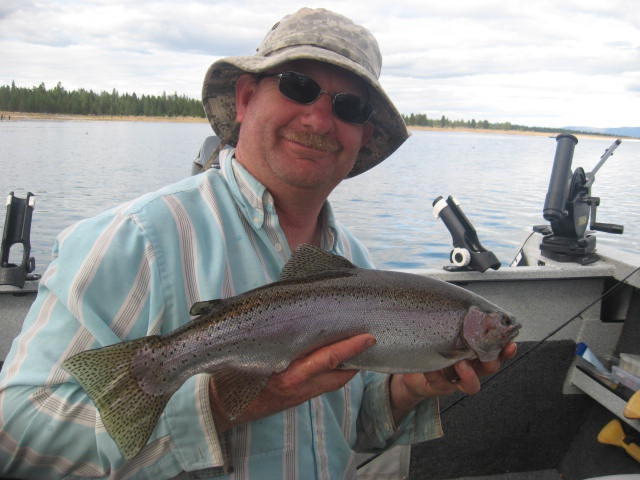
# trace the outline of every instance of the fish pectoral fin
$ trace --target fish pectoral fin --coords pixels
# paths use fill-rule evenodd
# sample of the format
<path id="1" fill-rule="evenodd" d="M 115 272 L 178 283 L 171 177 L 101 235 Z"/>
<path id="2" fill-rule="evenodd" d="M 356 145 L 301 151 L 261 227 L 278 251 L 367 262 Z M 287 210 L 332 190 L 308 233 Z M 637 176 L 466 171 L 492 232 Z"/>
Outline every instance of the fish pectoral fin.
<path id="1" fill-rule="evenodd" d="M 235 369 L 226 369 L 215 372 L 212 374 L 215 391 L 225 414 L 232 420 L 236 419 L 239 415 L 243 413 L 247 408 L 256 398 L 265 387 L 269 378 L 263 374 L 259 374 Z"/>
<path id="2" fill-rule="evenodd" d="M 468 349 L 464 349 L 453 349 L 441 351 L 438 352 L 442 357 L 456 362 L 465 359 L 470 358 L 474 356 L 473 352 Z"/>

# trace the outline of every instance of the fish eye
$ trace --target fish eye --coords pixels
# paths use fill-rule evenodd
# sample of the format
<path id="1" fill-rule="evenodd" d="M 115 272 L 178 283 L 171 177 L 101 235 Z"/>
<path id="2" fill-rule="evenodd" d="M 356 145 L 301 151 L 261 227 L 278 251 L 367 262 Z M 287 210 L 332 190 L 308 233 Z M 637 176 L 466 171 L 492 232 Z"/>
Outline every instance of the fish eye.
<path id="1" fill-rule="evenodd" d="M 513 319 L 508 316 L 503 316 L 502 319 L 502 325 L 507 327 L 513 325 Z"/>

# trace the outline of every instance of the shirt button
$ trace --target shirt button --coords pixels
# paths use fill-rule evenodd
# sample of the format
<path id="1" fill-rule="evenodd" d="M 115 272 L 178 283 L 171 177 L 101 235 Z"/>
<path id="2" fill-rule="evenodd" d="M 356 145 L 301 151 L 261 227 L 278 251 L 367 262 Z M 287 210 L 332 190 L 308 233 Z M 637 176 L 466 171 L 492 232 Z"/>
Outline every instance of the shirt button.
<path id="1" fill-rule="evenodd" d="M 278 252 L 281 252 L 283 249 L 282 244 L 280 242 L 276 242 L 275 247 Z"/>

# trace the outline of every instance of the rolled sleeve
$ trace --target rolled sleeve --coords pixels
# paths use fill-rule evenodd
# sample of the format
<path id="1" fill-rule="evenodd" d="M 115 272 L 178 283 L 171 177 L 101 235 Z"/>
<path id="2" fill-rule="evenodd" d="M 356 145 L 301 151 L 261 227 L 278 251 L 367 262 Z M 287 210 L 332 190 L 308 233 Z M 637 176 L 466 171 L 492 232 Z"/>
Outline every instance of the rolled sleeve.
<path id="1" fill-rule="evenodd" d="M 166 422 L 175 454 L 185 471 L 197 470 L 214 467 L 222 467 L 225 461 L 211 411 L 209 400 L 209 375 L 200 374 L 188 379 L 170 401 L 160 421 Z"/>
<path id="2" fill-rule="evenodd" d="M 393 418 L 390 399 L 390 376 L 386 375 L 368 383 L 365 389 L 363 400 L 358 419 L 358 439 L 355 450 L 361 452 L 373 452 L 382 450 L 394 445 L 406 445 L 426 441 L 443 436 L 442 426 L 440 421 L 439 404 L 438 399 L 427 399 L 422 402 L 397 425 Z"/>

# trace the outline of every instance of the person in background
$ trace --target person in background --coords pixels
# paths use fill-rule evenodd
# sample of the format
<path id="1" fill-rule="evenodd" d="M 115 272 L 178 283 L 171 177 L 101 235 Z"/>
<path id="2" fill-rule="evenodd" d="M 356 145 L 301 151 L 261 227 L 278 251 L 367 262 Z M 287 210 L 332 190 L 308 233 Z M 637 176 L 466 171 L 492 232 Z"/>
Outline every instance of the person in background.
<path id="1" fill-rule="evenodd" d="M 165 334 L 187 323 L 190 306 L 196 301 L 233 296 L 276 280 L 284 264 L 299 244 L 311 243 L 365 268 L 374 267 L 364 246 L 335 218 L 327 197 L 343 179 L 364 173 L 391 155 L 409 136 L 402 119 L 378 81 L 382 61 L 376 40 L 367 29 L 334 12 L 304 8 L 274 24 L 253 56 L 222 58 L 210 67 L 204 80 L 203 97 L 205 112 L 221 142 L 212 158 L 215 167 L 71 226 L 57 237 L 54 259 L 41 280 L 40 291 L 5 364 L 0 381 L 0 471 L 2 475 L 29 478 L 83 477 L 100 478 L 207 478 L 225 474 L 237 479 L 355 478 L 355 452 L 378 452 L 396 444 L 410 444 L 442 436 L 437 397 L 459 391 L 474 394 L 480 389 L 479 376 L 497 371 L 501 362 L 459 362 L 454 383 L 442 372 L 385 375 L 336 368 L 343 362 L 375 344 L 375 338 L 364 333 L 316 350 L 273 376 L 257 399 L 237 418 L 231 419 L 219 402 L 215 380 L 203 373 L 192 377 L 173 395 L 145 448 L 128 462 L 105 430 L 93 403 L 60 364 L 73 353 L 147 335 Z M 506 346 L 502 359 L 515 355 L 515 344 Z"/>

